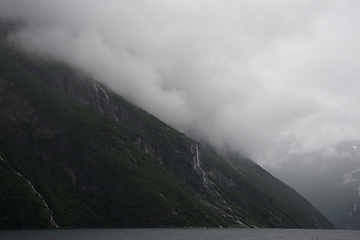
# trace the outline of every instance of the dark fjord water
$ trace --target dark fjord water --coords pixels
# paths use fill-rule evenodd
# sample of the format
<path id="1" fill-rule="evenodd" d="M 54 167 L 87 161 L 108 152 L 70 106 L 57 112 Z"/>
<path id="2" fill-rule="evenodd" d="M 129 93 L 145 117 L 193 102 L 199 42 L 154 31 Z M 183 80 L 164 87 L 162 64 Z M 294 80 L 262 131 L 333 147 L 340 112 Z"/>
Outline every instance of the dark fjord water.
<path id="1" fill-rule="evenodd" d="M 356 240 L 360 239 L 360 231 L 340 230 L 306 230 L 284 229 L 43 229 L 39 230 L 4 230 L 0 231 L 0 240 L 7 240 L 80 240 L 123 240 L 127 239 L 146 240 L 155 240 L 159 239 L 180 240 L 188 239 L 201 240 L 220 240 L 224 239 L 231 240 L 239 239 L 246 240 L 258 240 L 265 239 L 269 240 L 278 239 L 294 240 L 313 239 L 340 240 Z"/>

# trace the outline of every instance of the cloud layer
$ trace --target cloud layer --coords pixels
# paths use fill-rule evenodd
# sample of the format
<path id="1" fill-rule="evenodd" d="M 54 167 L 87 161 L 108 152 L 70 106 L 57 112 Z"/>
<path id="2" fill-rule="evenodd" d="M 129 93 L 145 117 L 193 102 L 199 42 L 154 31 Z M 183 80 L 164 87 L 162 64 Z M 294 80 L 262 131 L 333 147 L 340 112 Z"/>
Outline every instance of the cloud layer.
<path id="1" fill-rule="evenodd" d="M 66 0 L 58 1 L 36 0 L 1 0 L 0 5 L 0 19 L 21 19 L 27 25 L 9 38 L 30 53 L 65 62 L 84 73 L 93 76 L 108 85 L 127 99 L 192 137 L 207 139 L 218 147 L 226 146 L 241 151 L 265 166 L 277 166 L 296 153 L 313 151 L 334 145 L 342 141 L 359 139 L 360 127 L 360 44 L 360 2 L 351 0 L 337 1 L 326 0 L 314 1 L 257 0 L 253 1 L 186 1 L 144 0 L 128 1 Z"/>

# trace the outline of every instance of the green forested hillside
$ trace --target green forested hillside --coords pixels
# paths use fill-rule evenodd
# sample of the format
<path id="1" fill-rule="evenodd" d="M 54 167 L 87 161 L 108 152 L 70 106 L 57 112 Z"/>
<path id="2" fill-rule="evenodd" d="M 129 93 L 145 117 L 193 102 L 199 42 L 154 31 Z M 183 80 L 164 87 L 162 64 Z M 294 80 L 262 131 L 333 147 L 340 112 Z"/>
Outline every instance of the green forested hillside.
<path id="1" fill-rule="evenodd" d="M 3 44 L 0 54 L 0 191 L 0 228 L 47 227 L 139 227 L 231 227 L 280 227 L 303 228 L 333 228 L 332 224 L 295 191 L 272 176 L 259 166 L 249 160 L 231 154 L 221 155 L 206 144 L 201 145 L 142 110 L 133 106 L 104 86 L 95 85 L 90 78 L 82 77 L 69 67 L 56 63 L 51 63 L 23 55 Z M 102 89 L 102 96 L 97 89 Z"/>
<path id="2" fill-rule="evenodd" d="M 216 184 L 216 186 L 223 195 L 230 206 L 239 212 L 246 213 L 249 222 L 255 222 L 266 227 L 312 228 L 320 228 L 326 221 L 326 228 L 331 228 L 332 224 L 317 210 L 305 199 L 294 190 L 279 180 L 250 160 L 236 155 L 226 158 L 208 150 L 201 150 L 201 156 L 206 170 L 209 174 L 209 178 Z M 219 178 L 212 169 L 216 169 L 226 175 Z M 230 187 L 223 178 L 232 179 L 234 186 Z M 309 221 L 312 217 L 315 221 Z"/>
<path id="3" fill-rule="evenodd" d="M 1 84 L 5 85 L 4 78 L 11 79 L 2 93 L 6 94 L 10 97 L 2 101 L 2 106 L 14 101 L 21 112 L 12 112 L 7 107 L 2 108 L 2 126 L 7 126 L 2 132 L 2 136 L 8 136 L 1 139 L 1 149 L 4 155 L 5 162 L 11 165 L 27 179 L 31 181 L 39 192 L 41 192 L 55 213 L 56 220 L 60 226 L 153 226 L 159 226 L 160 222 L 166 225 L 208 225 L 222 223 L 219 219 L 179 186 L 174 179 L 156 160 L 139 149 L 131 139 L 142 135 L 129 127 L 96 113 L 89 108 L 75 101 L 64 93 L 45 84 L 28 73 L 15 63 L 11 63 L 9 57 L 2 61 Z M 194 206 L 213 218 L 217 221 L 197 216 L 192 216 Z M 24 134 L 30 138 L 17 143 L 18 134 Z M 190 141 L 179 133 L 179 137 L 186 141 Z M 34 153 L 37 149 L 42 149 L 42 154 Z M 26 111 L 31 111 L 30 116 L 26 116 Z M 165 148 L 172 148 L 171 144 L 165 146 Z M 175 221 L 171 215 L 177 214 Z M 15 94 L 20 96 L 10 99 Z M 181 212 L 176 211 L 181 208 Z"/>

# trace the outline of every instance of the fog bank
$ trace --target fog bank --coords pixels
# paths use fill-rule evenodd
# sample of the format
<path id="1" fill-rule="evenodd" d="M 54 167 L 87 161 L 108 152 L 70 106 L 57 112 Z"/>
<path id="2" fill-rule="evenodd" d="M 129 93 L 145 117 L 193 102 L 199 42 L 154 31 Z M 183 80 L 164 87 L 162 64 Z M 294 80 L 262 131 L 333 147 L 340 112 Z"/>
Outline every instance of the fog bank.
<path id="1" fill-rule="evenodd" d="M 360 14 L 360 2 L 348 0 L 340 1 L 289 1 L 281 0 L 267 1 L 263 0 L 249 1 L 164 1 L 66 0 L 58 1 L 36 0 L 1 0 L 0 5 L 0 19 L 17 19 L 27 24 L 8 38 L 28 52 L 68 64 L 84 74 L 94 77 L 106 84 L 125 98 L 181 131 L 198 139 L 205 139 L 220 148 L 226 145 L 247 155 L 263 166 L 272 169 L 279 168 L 295 155 L 314 152 L 334 146 L 342 141 L 359 140 L 360 124 L 360 93 Z M 300 158 L 299 162 L 306 166 L 306 158 Z"/>

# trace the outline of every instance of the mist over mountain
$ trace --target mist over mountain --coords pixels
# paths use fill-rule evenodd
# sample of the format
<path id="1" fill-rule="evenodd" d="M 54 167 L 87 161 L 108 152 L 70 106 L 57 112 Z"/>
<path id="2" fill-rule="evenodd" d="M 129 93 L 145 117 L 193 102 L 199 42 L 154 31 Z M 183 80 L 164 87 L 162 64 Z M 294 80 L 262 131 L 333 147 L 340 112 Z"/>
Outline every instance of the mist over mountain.
<path id="1" fill-rule="evenodd" d="M 337 228 L 346 229 L 360 229 L 359 220 L 360 212 L 357 208 L 360 198 L 360 156 L 358 151 L 359 141 L 343 142 L 333 147 L 326 148 L 312 153 L 302 153 L 294 154 L 281 166 L 276 169 L 269 170 L 275 175 L 295 189 L 305 197 L 326 216 L 332 221 Z"/>
<path id="2" fill-rule="evenodd" d="M 32 0 L 1 0 L 0 5 L 0 19 L 5 21 L 14 20 L 22 23 L 3 40 L 30 54 L 47 60 L 60 62 L 73 68 L 82 76 L 88 76 L 100 81 L 132 103 L 144 109 L 188 136 L 209 142 L 219 150 L 225 151 L 230 149 L 250 158 L 308 197 L 314 197 L 312 203 L 331 200 L 318 192 L 324 186 L 315 184 L 322 179 L 330 186 L 344 186 L 356 194 L 358 164 L 350 146 L 339 155 L 335 149 L 342 144 L 359 142 L 360 122 L 359 94 L 360 89 L 359 46 L 360 35 L 359 2 L 350 0 L 340 1 L 235 1 L 137 1 L 133 2 L 112 0 L 104 2 L 93 0 L 60 1 Z M 343 219 L 339 226 L 345 225 Z M 342 214 L 350 210 L 344 209 Z"/>
<path id="3" fill-rule="evenodd" d="M 20 19 L 24 26 L 8 38 L 30 53 L 67 63 L 79 71 L 102 81 L 125 98 L 180 130 L 194 137 L 205 139 L 220 148 L 225 145 L 235 150 L 239 150 L 264 166 L 281 164 L 289 153 L 311 151 L 334 145 L 341 141 L 358 139 L 360 111 L 358 105 L 359 76 L 358 59 L 359 42 L 358 11 L 360 7 L 358 1 L 259 1 L 246 2 L 242 1 L 195 1 L 156 1 L 148 2 L 108 1 L 104 2 L 83 0 L 50 2 L 45 0 L 5 0 L 0 3 L 0 19 Z"/>
<path id="4" fill-rule="evenodd" d="M 234 152 L 220 153 L 207 142 L 200 143 L 184 135 L 145 111 L 129 103 L 106 86 L 62 63 L 41 59 L 37 56 L 25 54 L 0 41 L 0 141 L 0 228 L 29 228 L 124 227 L 222 227 L 333 228 L 332 223 L 298 193 L 249 159 Z M 16 24 L 6 23 L 1 25 L 1 33 L 11 30 Z"/>

